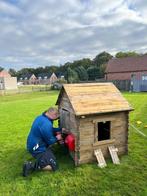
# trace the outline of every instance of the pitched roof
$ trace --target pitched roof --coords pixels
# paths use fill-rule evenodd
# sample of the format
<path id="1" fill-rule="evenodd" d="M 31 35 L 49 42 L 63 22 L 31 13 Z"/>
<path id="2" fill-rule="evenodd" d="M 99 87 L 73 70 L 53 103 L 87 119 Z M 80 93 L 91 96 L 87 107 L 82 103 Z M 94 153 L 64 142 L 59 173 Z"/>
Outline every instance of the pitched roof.
<path id="1" fill-rule="evenodd" d="M 36 76 L 39 77 L 45 78 L 43 77 L 51 78 L 49 77 L 53 74 L 51 73 L 40 73 Z"/>
<path id="2" fill-rule="evenodd" d="M 10 73 L 5 70 L 2 70 L 0 73 L 0 77 L 11 77 L 11 75 L 9 74 Z"/>
<path id="3" fill-rule="evenodd" d="M 86 83 L 82 84 L 64 84 L 61 90 L 56 104 L 59 105 L 60 102 L 62 98 L 63 92 L 65 91 L 74 110 L 76 115 L 82 115 L 95 114 L 112 112 L 121 111 L 128 111 L 132 110 L 132 108 L 116 87 L 111 83 Z"/>
<path id="4" fill-rule="evenodd" d="M 144 56 L 134 57 L 117 58 L 114 58 L 110 60 L 109 59 L 106 69 L 106 71 L 104 72 L 109 73 L 113 73 L 128 72 L 143 71 L 147 71 L 147 55 L 142 55 Z"/>
<path id="5" fill-rule="evenodd" d="M 36 77 L 34 74 L 30 73 L 26 74 L 22 74 L 20 77 L 20 78 L 25 79 L 25 78 L 29 79 L 34 75 Z"/>

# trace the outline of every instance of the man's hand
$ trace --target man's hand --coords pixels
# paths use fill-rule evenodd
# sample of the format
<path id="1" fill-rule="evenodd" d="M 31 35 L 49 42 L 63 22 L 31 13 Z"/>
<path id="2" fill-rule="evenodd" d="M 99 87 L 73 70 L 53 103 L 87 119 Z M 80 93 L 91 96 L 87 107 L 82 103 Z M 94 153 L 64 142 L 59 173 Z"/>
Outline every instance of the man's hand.
<path id="1" fill-rule="evenodd" d="M 60 132 L 58 132 L 56 136 L 57 140 L 58 140 L 59 144 L 64 144 L 64 141 L 62 136 Z"/>
<path id="2" fill-rule="evenodd" d="M 58 141 L 63 140 L 61 133 L 58 132 L 56 136 L 56 137 Z"/>
<path id="3" fill-rule="evenodd" d="M 66 130 L 66 128 L 62 128 L 62 132 L 65 132 Z"/>

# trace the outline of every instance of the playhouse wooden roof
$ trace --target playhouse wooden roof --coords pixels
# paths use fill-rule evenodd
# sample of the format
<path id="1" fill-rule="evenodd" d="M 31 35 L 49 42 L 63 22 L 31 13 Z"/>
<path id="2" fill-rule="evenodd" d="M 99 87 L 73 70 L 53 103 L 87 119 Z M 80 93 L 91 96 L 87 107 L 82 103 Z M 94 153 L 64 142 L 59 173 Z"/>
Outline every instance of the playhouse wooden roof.
<path id="1" fill-rule="evenodd" d="M 63 85 L 63 86 L 58 97 L 57 102 L 56 104 L 59 105 L 61 99 L 64 91 L 67 95 L 71 104 L 76 115 L 84 115 L 95 114 L 112 112 L 121 111 L 128 111 L 132 110 L 132 108 L 127 101 L 122 95 L 118 89 L 111 83 L 84 83 L 80 84 L 67 84 Z"/>

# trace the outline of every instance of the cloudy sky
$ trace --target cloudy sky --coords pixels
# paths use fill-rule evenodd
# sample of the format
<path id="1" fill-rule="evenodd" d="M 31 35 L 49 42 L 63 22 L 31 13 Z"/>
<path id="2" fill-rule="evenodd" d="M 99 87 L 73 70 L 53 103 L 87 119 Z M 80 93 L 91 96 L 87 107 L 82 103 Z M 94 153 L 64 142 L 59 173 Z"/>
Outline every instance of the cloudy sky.
<path id="1" fill-rule="evenodd" d="M 147 0 L 0 0 L 0 66 L 9 69 L 10 67 L 18 70 L 24 67 L 33 67 L 55 65 L 63 64 L 68 61 L 73 62 L 71 61 L 86 58 L 92 59 L 98 54 L 103 51 L 109 52 L 113 55 L 119 51 L 128 51 L 147 52 Z"/>

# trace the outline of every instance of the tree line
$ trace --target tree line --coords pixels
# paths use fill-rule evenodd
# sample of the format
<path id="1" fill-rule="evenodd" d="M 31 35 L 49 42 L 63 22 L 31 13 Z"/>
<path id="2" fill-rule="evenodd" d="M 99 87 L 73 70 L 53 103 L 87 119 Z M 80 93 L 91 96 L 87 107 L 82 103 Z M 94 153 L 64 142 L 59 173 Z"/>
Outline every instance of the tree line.
<path id="1" fill-rule="evenodd" d="M 99 53 L 94 59 L 84 58 L 80 60 L 76 60 L 73 62 L 67 62 L 63 65 L 57 66 L 54 65 L 42 67 L 32 68 L 23 68 L 20 70 L 16 71 L 15 69 L 11 68 L 9 69 L 9 73 L 13 76 L 17 77 L 18 79 L 22 77 L 24 75 L 31 74 L 35 74 L 36 78 L 40 73 L 52 73 L 54 72 L 58 77 L 63 76 L 64 76 L 66 80 L 70 83 L 72 83 L 82 81 L 94 80 L 99 79 L 104 77 L 104 74 L 107 62 L 114 57 L 110 54 L 104 51 L 104 52 Z M 140 56 L 144 54 L 139 54 L 139 53 L 128 51 L 130 52 L 120 52 L 116 53 L 115 58 L 120 58 L 134 56 Z M 0 67 L 0 71 L 4 69 L 3 67 Z"/>

